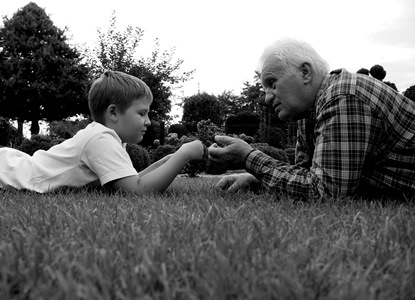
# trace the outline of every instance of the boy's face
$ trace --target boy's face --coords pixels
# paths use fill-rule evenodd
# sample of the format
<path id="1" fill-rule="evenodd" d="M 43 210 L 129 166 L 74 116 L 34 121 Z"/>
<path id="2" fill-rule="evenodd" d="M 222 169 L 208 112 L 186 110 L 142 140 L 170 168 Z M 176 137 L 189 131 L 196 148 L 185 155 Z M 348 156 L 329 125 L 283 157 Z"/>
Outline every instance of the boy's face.
<path id="1" fill-rule="evenodd" d="M 146 130 L 151 124 L 148 114 L 152 100 L 146 97 L 142 97 L 136 100 L 133 100 L 129 108 L 123 113 L 117 112 L 118 120 L 116 125 L 114 129 L 117 133 L 121 139 L 123 143 L 127 143 L 132 144 L 140 142 L 142 140 Z"/>

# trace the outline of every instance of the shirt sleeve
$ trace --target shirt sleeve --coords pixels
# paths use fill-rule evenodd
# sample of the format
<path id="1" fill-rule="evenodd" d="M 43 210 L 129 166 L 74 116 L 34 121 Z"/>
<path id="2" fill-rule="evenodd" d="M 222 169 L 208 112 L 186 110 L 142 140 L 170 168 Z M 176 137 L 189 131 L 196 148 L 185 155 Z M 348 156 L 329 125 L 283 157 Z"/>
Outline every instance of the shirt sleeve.
<path id="1" fill-rule="evenodd" d="M 94 136 L 86 145 L 82 156 L 82 160 L 98 177 L 102 186 L 103 185 L 114 180 L 130 176 L 138 175 L 138 174 L 134 167 L 128 154 L 122 145 L 109 133 L 102 133 L 104 134 Z"/>
<path id="2" fill-rule="evenodd" d="M 300 198 L 318 198 L 322 196 L 341 197 L 353 195 L 357 191 L 362 170 L 366 157 L 370 151 L 370 147 L 374 142 L 379 123 L 371 109 L 360 101 L 351 96 L 339 96 L 328 103 L 316 117 L 315 133 L 316 141 L 310 169 L 304 168 L 301 163 L 293 166 L 283 162 L 275 160 L 258 151 L 251 152 L 246 161 L 246 169 L 261 181 L 263 187 L 272 192 L 281 193 L 291 197 Z"/>

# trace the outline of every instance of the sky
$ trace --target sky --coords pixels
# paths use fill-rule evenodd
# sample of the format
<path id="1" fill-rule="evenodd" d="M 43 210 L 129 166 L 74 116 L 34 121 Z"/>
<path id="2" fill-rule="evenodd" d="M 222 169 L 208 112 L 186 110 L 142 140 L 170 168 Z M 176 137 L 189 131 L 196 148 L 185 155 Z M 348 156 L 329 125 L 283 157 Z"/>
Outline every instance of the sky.
<path id="1" fill-rule="evenodd" d="M 121 31 L 128 25 L 137 26 L 144 30 L 144 36 L 139 48 L 139 55 L 148 56 L 156 38 L 160 41 L 161 49 L 166 50 L 176 47 L 175 58 L 184 60 L 181 71 L 195 70 L 193 79 L 186 84 L 179 97 L 190 96 L 200 92 L 218 95 L 225 91 L 232 91 L 236 96 L 241 93 L 244 82 L 253 80 L 258 61 L 263 49 L 275 40 L 285 36 L 297 38 L 307 41 L 329 62 L 331 69 L 344 68 L 354 72 L 361 68 L 369 69 L 376 64 L 382 65 L 387 73 L 384 80 L 395 83 L 400 92 L 415 84 L 415 0 L 256 0 L 118 0 L 114 1 L 76 0 L 67 1 L 55 0 L 33 0 L 37 5 L 44 9 L 56 26 L 62 29 L 68 27 L 67 36 L 73 44 L 84 44 L 89 47 L 94 47 L 97 40 L 97 28 L 101 29 L 105 32 L 108 27 L 111 14 L 115 11 L 118 26 Z M 9 17 L 30 2 L 21 0 L 0 0 L 0 15 Z"/>

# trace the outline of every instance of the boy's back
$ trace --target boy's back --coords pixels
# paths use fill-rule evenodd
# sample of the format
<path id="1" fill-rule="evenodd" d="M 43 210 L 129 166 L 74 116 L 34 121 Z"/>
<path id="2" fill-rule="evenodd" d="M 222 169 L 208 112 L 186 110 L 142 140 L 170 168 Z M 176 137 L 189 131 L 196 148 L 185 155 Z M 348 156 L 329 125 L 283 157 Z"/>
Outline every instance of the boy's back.
<path id="1" fill-rule="evenodd" d="M 33 190 L 39 192 L 47 192 L 63 186 L 72 186 L 77 187 L 86 185 L 98 180 L 103 185 L 108 182 L 121 177 L 137 175 L 137 171 L 133 167 L 130 159 L 115 131 L 93 121 L 84 129 L 78 132 L 74 137 L 54 146 L 47 151 L 39 150 L 31 156 L 15 149 L 5 148 L 0 148 L 0 188 L 4 188 L 9 186 L 19 189 Z"/>

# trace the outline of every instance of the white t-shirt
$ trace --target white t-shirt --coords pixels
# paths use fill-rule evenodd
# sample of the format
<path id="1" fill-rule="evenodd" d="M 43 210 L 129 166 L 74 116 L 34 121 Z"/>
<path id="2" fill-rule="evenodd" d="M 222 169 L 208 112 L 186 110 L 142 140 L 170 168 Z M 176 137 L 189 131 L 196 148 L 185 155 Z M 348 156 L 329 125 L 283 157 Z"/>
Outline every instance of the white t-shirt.
<path id="1" fill-rule="evenodd" d="M 98 181 L 103 185 L 113 180 L 139 174 L 134 168 L 130 158 L 121 140 L 114 130 L 110 129 L 99 123 L 93 122 L 84 129 L 79 131 L 75 136 L 59 144 L 52 147 L 47 151 L 41 150 L 36 151 L 32 156 L 12 148 L 0 148 L 0 188 L 11 187 L 35 191 L 41 193 L 48 192 L 63 186 L 80 187 Z"/>

